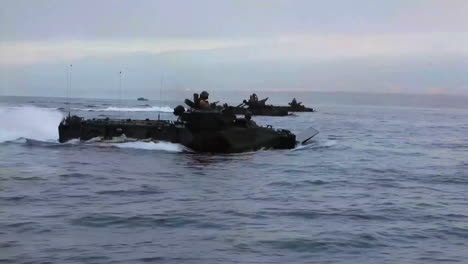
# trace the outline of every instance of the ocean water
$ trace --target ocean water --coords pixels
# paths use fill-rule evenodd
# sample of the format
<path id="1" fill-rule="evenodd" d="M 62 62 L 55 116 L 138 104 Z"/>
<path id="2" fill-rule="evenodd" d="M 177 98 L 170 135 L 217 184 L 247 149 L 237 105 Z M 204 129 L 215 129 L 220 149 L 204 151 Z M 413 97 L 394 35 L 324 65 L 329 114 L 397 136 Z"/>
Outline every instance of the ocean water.
<path id="1" fill-rule="evenodd" d="M 231 155 L 197 154 L 179 145 L 163 142 L 77 142 L 57 143 L 57 126 L 67 111 L 89 118 L 99 117 L 144 118 L 173 118 L 171 110 L 178 102 L 100 100 L 96 99 L 72 99 L 69 105 L 61 98 L 0 97 L 0 263 L 446 263 L 467 263 L 468 256 L 468 108 L 444 104 L 404 105 L 398 104 L 350 104 L 346 102 L 314 105 L 319 111 L 315 113 L 300 113 L 286 117 L 255 117 L 258 124 L 291 129 L 295 134 L 312 126 L 321 132 L 310 144 L 291 150 L 268 150 Z"/>

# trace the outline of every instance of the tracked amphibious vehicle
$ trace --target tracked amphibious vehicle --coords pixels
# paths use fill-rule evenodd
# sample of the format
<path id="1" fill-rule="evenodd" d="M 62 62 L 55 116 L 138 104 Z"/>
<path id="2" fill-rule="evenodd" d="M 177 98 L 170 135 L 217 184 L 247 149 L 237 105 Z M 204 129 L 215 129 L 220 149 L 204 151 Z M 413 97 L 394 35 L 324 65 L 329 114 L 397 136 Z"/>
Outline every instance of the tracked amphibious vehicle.
<path id="1" fill-rule="evenodd" d="M 65 142 L 72 139 L 89 140 L 95 138 L 110 139 L 123 136 L 139 140 L 164 141 L 181 144 L 197 152 L 232 153 L 263 149 L 292 149 L 299 143 L 307 141 L 318 133 L 314 130 L 304 137 L 298 142 L 295 135 L 288 130 L 280 129 L 274 129 L 270 126 L 264 127 L 256 125 L 249 117 L 243 118 L 237 118 L 231 109 L 215 110 L 197 110 L 195 103 L 187 99 L 185 102 L 192 108 L 187 110 L 182 106 L 175 107 L 174 114 L 179 117 L 177 121 L 159 120 L 101 119 L 95 119 L 85 120 L 79 117 L 70 115 L 61 122 L 58 128 L 60 142 Z"/>
<path id="2" fill-rule="evenodd" d="M 266 102 L 268 99 L 268 97 L 258 101 L 256 94 L 252 94 L 249 100 L 244 100 L 242 104 L 238 105 L 234 110 L 235 114 L 242 115 L 248 112 L 252 113 L 252 115 L 267 116 L 287 116 L 291 112 L 314 112 L 314 109 L 306 107 L 300 102 L 298 104 L 294 98 L 289 104 L 289 106 L 283 106 L 267 105 Z"/>
<path id="3" fill-rule="evenodd" d="M 287 104 L 290 106 L 276 106 L 277 108 L 286 110 L 289 112 L 314 112 L 316 111 L 312 108 L 309 108 L 303 105 L 302 106 L 302 102 L 297 102 L 295 97 L 290 103 Z"/>

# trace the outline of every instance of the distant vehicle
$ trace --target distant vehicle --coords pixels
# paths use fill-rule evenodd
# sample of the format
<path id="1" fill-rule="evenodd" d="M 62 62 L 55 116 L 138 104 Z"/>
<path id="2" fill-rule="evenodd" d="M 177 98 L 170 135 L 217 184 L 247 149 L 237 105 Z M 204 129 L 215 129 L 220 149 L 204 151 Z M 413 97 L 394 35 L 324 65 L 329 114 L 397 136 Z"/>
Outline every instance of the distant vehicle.
<path id="1" fill-rule="evenodd" d="M 297 102 L 295 98 L 293 98 L 293 100 L 289 103 L 287 104 L 290 106 L 277 106 L 278 108 L 286 110 L 289 112 L 314 112 L 316 111 L 312 108 L 309 108 L 303 105 L 302 106 L 302 102 Z"/>
<path id="2" fill-rule="evenodd" d="M 143 97 L 140 97 L 136 100 L 141 101 L 147 101 L 149 100 Z"/>
<path id="3" fill-rule="evenodd" d="M 298 103 L 295 98 L 289 104 L 289 106 L 281 106 L 267 105 L 266 102 L 268 99 L 268 97 L 259 101 L 256 94 L 252 94 L 249 100 L 244 100 L 243 103 L 238 106 L 234 109 L 235 114 L 242 115 L 249 111 L 252 115 L 267 116 L 287 116 L 289 112 L 314 112 L 314 109 L 305 107 L 301 102 Z"/>
<path id="4" fill-rule="evenodd" d="M 234 113 L 238 115 L 243 115 L 248 112 L 255 116 L 286 116 L 288 115 L 288 111 L 284 109 L 281 109 L 271 105 L 266 105 L 265 102 L 269 99 L 267 98 L 254 102 L 244 100 L 243 103 L 233 109 Z"/>

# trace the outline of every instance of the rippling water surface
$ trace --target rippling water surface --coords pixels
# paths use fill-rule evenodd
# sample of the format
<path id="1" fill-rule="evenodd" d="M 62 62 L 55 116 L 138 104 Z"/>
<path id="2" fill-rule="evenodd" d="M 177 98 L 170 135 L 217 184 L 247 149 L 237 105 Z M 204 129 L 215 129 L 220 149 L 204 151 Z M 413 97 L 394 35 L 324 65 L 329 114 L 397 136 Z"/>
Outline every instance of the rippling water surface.
<path id="1" fill-rule="evenodd" d="M 259 124 L 291 129 L 296 134 L 311 126 L 321 131 L 311 144 L 291 150 L 263 151 L 231 155 L 196 154 L 179 145 L 167 143 L 128 142 L 124 143 L 80 142 L 56 143 L 58 123 L 68 108 L 63 99 L 3 97 L 0 104 L 0 263 L 139 263 L 144 262 L 167 263 L 423 263 L 466 262 L 468 258 L 468 109 L 340 105 L 320 105 L 317 113 L 303 113 L 283 118 L 261 117 L 255 119 Z M 155 102 L 134 102 L 121 112 L 117 101 L 76 99 L 69 105 L 73 113 L 88 117 L 120 116 L 126 118 L 156 118 L 159 110 L 162 118 L 173 118 L 169 112 L 174 105 Z"/>

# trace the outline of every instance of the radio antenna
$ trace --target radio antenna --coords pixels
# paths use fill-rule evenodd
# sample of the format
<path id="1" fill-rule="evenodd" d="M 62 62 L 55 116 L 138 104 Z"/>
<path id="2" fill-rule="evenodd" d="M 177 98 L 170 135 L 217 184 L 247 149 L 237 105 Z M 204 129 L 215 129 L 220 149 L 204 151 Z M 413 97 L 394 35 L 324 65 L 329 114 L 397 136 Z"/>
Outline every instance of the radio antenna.
<path id="1" fill-rule="evenodd" d="M 119 108 L 123 107 L 122 106 L 122 71 L 120 71 L 119 74 Z"/>
<path id="2" fill-rule="evenodd" d="M 66 71 L 66 101 L 65 103 L 68 107 L 69 103 L 69 69 L 67 66 Z"/>
<path id="3" fill-rule="evenodd" d="M 72 86 L 72 64 L 70 64 L 69 68 L 67 70 L 67 89 L 66 93 L 68 109 L 68 115 L 70 118 L 71 114 L 70 97 L 70 93 Z"/>
<path id="4" fill-rule="evenodd" d="M 158 120 L 160 120 L 160 116 L 163 105 L 162 95 L 162 91 L 164 80 L 164 72 L 161 77 L 160 84 L 159 96 L 160 106 L 158 113 Z"/>

